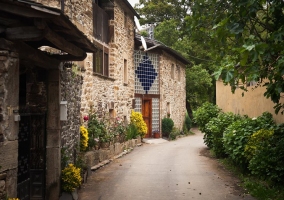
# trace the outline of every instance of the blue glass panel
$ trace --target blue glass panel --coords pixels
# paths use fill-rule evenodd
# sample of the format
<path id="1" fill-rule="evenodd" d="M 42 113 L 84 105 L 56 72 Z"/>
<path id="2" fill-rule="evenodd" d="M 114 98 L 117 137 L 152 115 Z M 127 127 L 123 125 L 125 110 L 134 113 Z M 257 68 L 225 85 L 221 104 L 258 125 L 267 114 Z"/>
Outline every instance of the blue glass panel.
<path id="1" fill-rule="evenodd" d="M 144 55 L 142 60 L 139 64 L 139 65 L 135 71 L 140 82 L 142 86 L 146 93 L 147 94 L 155 80 L 158 74 L 157 73 L 153 66 L 151 61 L 147 55 L 148 54 Z"/>

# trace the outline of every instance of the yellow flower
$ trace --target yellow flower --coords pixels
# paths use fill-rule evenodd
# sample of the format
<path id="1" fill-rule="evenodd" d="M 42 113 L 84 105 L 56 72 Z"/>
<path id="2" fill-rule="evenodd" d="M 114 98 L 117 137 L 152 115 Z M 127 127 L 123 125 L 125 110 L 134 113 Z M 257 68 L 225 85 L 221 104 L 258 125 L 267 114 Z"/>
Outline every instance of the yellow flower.
<path id="1" fill-rule="evenodd" d="M 82 179 L 81 175 L 80 174 L 81 169 L 80 168 L 76 168 L 73 164 L 70 164 L 62 170 L 62 178 L 61 176 L 62 182 L 62 189 L 67 192 L 71 192 L 73 191 L 81 185 Z"/>
<path id="2" fill-rule="evenodd" d="M 80 140 L 80 147 L 82 151 L 85 151 L 87 149 L 88 145 L 89 136 L 88 135 L 88 131 L 84 126 L 80 126 L 80 137 L 81 135 Z"/>
<path id="3" fill-rule="evenodd" d="M 147 131 L 147 126 L 144 120 L 143 121 L 143 117 L 141 113 L 139 112 L 132 111 L 131 114 L 130 119 L 131 123 L 135 125 L 137 127 L 138 133 L 142 136 L 140 137 L 144 137 L 146 135 Z"/>

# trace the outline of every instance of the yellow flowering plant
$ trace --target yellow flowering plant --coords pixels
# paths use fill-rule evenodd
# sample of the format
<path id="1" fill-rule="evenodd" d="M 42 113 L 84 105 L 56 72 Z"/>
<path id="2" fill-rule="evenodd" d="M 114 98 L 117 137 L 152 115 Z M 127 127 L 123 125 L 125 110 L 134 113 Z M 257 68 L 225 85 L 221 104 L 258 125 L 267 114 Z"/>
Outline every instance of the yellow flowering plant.
<path id="1" fill-rule="evenodd" d="M 76 167 L 72 164 L 70 164 L 62 170 L 62 178 L 61 176 L 62 183 L 62 187 L 63 191 L 68 192 L 72 192 L 81 185 L 82 181 L 82 178 L 80 174 L 81 169 Z"/>
<path id="2" fill-rule="evenodd" d="M 21 200 L 18 198 L 8 198 L 8 200 Z"/>
<path id="3" fill-rule="evenodd" d="M 147 134 L 147 126 L 144 120 L 143 121 L 143 117 L 141 113 L 139 112 L 132 111 L 131 114 L 130 119 L 130 123 L 136 126 L 137 128 L 137 130 L 139 134 L 142 138 Z"/>
<path id="4" fill-rule="evenodd" d="M 262 150 L 260 149 L 264 147 L 262 146 L 269 146 L 269 138 L 273 137 L 274 131 L 272 130 L 261 129 L 256 132 L 252 134 L 249 138 L 244 150 L 244 156 L 246 157 L 248 161 L 252 159 L 256 153 L 257 151 Z"/>
<path id="5" fill-rule="evenodd" d="M 81 151 L 85 151 L 87 149 L 88 145 L 89 136 L 88 135 L 88 131 L 84 126 L 80 126 L 80 147 Z"/>

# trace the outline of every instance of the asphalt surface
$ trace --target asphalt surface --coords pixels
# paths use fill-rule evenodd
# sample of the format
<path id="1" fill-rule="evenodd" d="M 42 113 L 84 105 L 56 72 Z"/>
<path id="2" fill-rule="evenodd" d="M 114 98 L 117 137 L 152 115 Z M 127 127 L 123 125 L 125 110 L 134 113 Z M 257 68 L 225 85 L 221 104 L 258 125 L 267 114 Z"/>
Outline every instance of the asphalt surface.
<path id="1" fill-rule="evenodd" d="M 79 200 L 186 200 L 190 199 L 211 200 L 221 200 L 225 199 L 232 200 L 241 200 L 239 199 L 253 200 L 252 196 L 245 194 L 239 186 L 239 180 L 232 176 L 229 172 L 225 171 L 217 161 L 209 156 L 208 150 L 203 143 L 203 134 L 196 129 L 192 129 L 195 135 L 184 137 L 174 141 L 169 141 L 161 139 L 147 141 L 141 147 L 137 147 L 130 153 L 116 160 L 94 172 L 89 176 L 88 180 L 79 191 Z"/>

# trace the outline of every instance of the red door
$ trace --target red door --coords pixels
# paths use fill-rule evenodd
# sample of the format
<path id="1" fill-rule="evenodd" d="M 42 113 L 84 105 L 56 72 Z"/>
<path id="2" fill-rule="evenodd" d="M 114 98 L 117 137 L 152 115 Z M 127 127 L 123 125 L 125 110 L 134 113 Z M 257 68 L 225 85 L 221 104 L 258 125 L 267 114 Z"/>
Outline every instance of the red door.
<path id="1" fill-rule="evenodd" d="M 142 112 L 143 118 L 147 126 L 148 130 L 147 135 L 146 133 L 145 138 L 147 138 L 151 137 L 152 123 L 152 100 L 150 99 L 143 99 L 142 104 Z"/>

